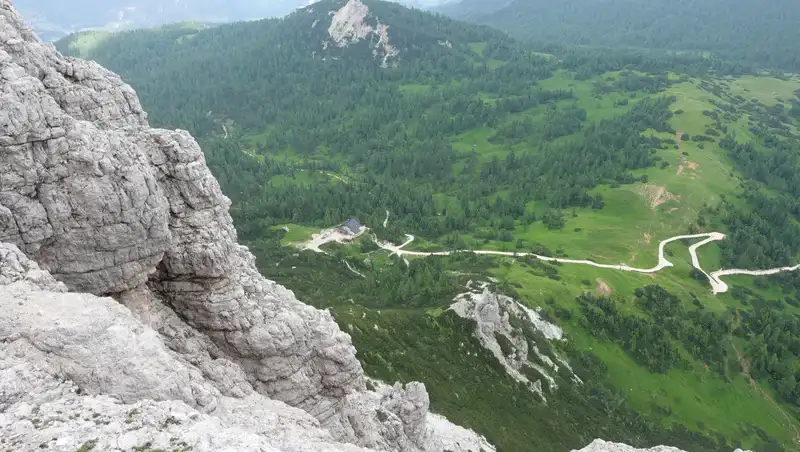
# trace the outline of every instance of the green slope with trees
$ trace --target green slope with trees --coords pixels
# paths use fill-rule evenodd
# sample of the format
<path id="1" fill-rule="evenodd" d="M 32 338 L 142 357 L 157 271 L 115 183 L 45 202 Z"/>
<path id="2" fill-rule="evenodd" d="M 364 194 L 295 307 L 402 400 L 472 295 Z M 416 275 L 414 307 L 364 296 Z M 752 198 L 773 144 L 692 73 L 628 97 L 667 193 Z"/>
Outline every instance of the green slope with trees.
<path id="1" fill-rule="evenodd" d="M 644 267 L 655 266 L 657 241 L 679 234 L 715 230 L 728 234 L 728 240 L 699 250 L 705 268 L 766 268 L 798 262 L 800 251 L 799 77 L 764 78 L 746 64 L 703 55 L 526 45 L 490 28 L 468 25 L 385 2 L 369 1 L 368 25 L 387 24 L 391 43 L 400 51 L 396 64 L 385 67 L 373 55 L 374 37 L 343 48 L 327 43 L 330 13 L 343 3 L 328 0 L 282 19 L 203 28 L 179 25 L 107 35 L 85 32 L 57 43 L 63 52 L 92 58 L 122 75 L 137 91 L 156 126 L 187 128 L 200 139 L 209 165 L 233 203 L 232 212 L 241 237 L 256 255 L 263 274 L 293 289 L 301 299 L 330 310 L 353 338 L 366 371 L 377 378 L 425 381 L 434 410 L 480 432 L 505 451 L 561 451 L 582 447 L 596 437 L 643 446 L 668 444 L 694 451 L 717 451 L 742 446 L 755 450 L 793 450 L 800 403 L 800 334 L 800 276 L 731 277 L 731 292 L 715 296 L 691 267 L 684 242 L 666 248 L 675 267 L 651 276 L 510 257 L 462 256 L 411 259 L 408 265 L 364 239 L 351 245 L 327 247 L 327 256 L 287 245 L 354 216 L 382 238 L 400 243 L 408 233 L 419 237 L 412 245 L 432 249 L 485 249 L 528 252 Z M 568 342 L 551 344 L 568 357 L 584 383 L 580 386 L 559 375 L 559 390 L 544 403 L 514 381 L 471 335 L 473 325 L 445 310 L 469 280 L 482 281 L 497 278 L 493 288 L 521 300 L 565 328 Z"/>

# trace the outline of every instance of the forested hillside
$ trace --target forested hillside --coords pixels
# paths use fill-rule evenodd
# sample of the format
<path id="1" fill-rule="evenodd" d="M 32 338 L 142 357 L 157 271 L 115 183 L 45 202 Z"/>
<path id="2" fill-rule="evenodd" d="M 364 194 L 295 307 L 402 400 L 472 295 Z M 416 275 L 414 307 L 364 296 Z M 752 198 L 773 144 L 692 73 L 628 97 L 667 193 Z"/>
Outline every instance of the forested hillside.
<path id="1" fill-rule="evenodd" d="M 648 268 L 655 265 L 658 241 L 681 234 L 720 231 L 728 237 L 698 250 L 704 268 L 770 268 L 800 263 L 800 77 L 759 77 L 755 64 L 698 54 L 528 45 L 490 28 L 470 25 L 388 3 L 326 0 L 281 19 L 204 28 L 178 25 L 113 34 L 82 33 L 57 43 L 61 51 L 94 59 L 122 75 L 137 90 L 155 125 L 184 128 L 199 136 L 209 164 L 233 203 L 232 212 L 241 237 L 258 257 L 262 273 L 294 290 L 301 299 L 330 310 L 353 337 L 366 372 L 381 379 L 423 380 L 430 391 L 434 410 L 487 436 L 504 451 L 565 451 L 600 437 L 645 446 L 668 444 L 694 451 L 718 451 L 743 446 L 755 451 L 794 450 L 800 401 L 800 276 L 791 272 L 769 277 L 727 276 L 730 291 L 713 296 L 706 276 L 692 267 L 685 240 L 669 244 L 664 251 L 675 266 L 653 274 L 545 262 L 515 254 L 526 253 Z M 566 341 L 533 341 L 542 350 L 552 349 L 567 357 L 581 384 L 561 371 L 544 399 L 517 382 L 473 336 L 474 324 L 447 310 L 469 280 L 490 282 L 491 289 L 512 296 L 564 328 Z M 320 229 L 333 227 L 353 217 L 371 229 L 350 245 L 323 245 L 324 254 L 298 248 Z M 506 256 L 399 257 L 377 246 L 372 236 L 399 244 L 413 233 L 415 251 L 488 250 L 507 252 Z"/>
<path id="2" fill-rule="evenodd" d="M 614 0 L 607 1 L 585 0 L 557 2 L 542 0 L 515 0 L 505 3 L 492 0 L 464 0 L 441 7 L 440 11 L 455 18 L 493 26 L 507 31 L 515 37 L 535 41 L 597 46 L 622 46 L 665 49 L 677 51 L 709 51 L 723 58 L 793 71 L 800 70 L 800 59 L 796 46 L 800 39 L 800 3 L 790 0 L 776 0 L 765 2 L 755 2 L 744 0 Z"/>

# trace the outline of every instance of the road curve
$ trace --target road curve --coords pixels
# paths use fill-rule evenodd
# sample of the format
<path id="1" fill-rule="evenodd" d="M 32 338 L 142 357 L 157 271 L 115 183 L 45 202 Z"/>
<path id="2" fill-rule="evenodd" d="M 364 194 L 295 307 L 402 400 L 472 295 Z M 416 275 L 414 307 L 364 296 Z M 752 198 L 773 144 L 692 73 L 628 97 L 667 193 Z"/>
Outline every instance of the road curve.
<path id="1" fill-rule="evenodd" d="M 713 272 L 709 275 L 713 287 L 715 283 L 718 287 L 714 293 L 719 293 L 726 292 L 729 286 L 718 278 L 724 276 L 739 275 L 760 276 L 771 275 L 784 272 L 800 271 L 800 264 L 792 267 L 783 267 L 765 270 L 754 270 L 732 269 L 723 269 Z"/>
<path id="2" fill-rule="evenodd" d="M 540 260 L 559 263 L 588 265 L 593 267 L 649 274 L 674 266 L 665 256 L 665 246 L 672 242 L 687 239 L 704 239 L 691 245 L 689 251 L 693 267 L 707 276 L 714 294 L 728 292 L 729 286 L 719 278 L 724 276 L 741 275 L 761 276 L 800 270 L 800 265 L 792 267 L 783 267 L 765 270 L 721 269 L 709 274 L 702 268 L 697 255 L 697 250 L 707 244 L 725 239 L 725 235 L 718 232 L 676 236 L 660 242 L 658 248 L 658 264 L 651 268 L 638 268 L 625 265 L 599 264 L 593 261 L 556 258 L 530 253 L 507 252 L 484 250 L 465 250 L 434 252 L 407 251 L 403 249 L 415 240 L 414 235 L 406 234 L 407 241 L 398 246 L 391 243 L 376 240 L 376 244 L 383 249 L 401 257 L 406 256 L 446 256 L 456 253 L 472 253 L 482 255 L 516 256 L 521 257 L 527 256 L 534 257 Z"/>

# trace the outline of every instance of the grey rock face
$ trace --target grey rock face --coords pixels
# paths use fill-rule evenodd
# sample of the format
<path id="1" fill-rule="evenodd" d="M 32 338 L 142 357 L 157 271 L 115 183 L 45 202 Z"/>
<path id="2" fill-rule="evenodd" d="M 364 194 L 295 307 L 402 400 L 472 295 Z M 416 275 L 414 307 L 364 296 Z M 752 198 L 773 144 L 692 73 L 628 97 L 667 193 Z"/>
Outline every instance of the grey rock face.
<path id="1" fill-rule="evenodd" d="M 169 246 L 170 236 L 166 219 L 168 203 L 152 172 L 146 155 L 119 128 L 126 126 L 145 127 L 146 118 L 133 91 L 116 76 L 92 63 L 65 59 L 40 42 L 22 26 L 21 20 L 4 0 L 0 5 L 0 114 L 0 173 L 0 241 L 12 242 L 70 288 L 95 293 L 120 292 L 142 284 Z"/>
<path id="2" fill-rule="evenodd" d="M 26 281 L 44 290 L 55 292 L 67 292 L 66 286 L 56 280 L 49 273 L 42 271 L 36 263 L 29 260 L 16 246 L 8 244 L 0 243 L 0 286 L 6 286 L 21 281 Z"/>
<path id="3" fill-rule="evenodd" d="M 228 210 L 230 203 L 222 194 L 218 184 L 207 168 L 201 150 L 187 133 L 151 129 L 138 137 L 140 147 L 147 150 L 156 170 L 156 177 L 169 202 L 168 226 L 172 241 L 149 284 L 153 292 L 183 317 L 191 326 L 207 335 L 228 356 L 245 368 L 257 391 L 304 409 L 326 421 L 332 404 L 337 404 L 346 394 L 365 389 L 362 372 L 349 337 L 340 330 L 329 314 L 300 303 L 290 291 L 263 278 L 255 269 L 255 258 L 236 242 L 236 234 Z"/>
<path id="4" fill-rule="evenodd" d="M 329 315 L 301 304 L 290 292 L 266 281 L 255 270 L 252 256 L 236 244 L 236 234 L 227 211 L 229 204 L 206 166 L 200 149 L 188 133 L 149 129 L 135 94 L 118 77 L 90 63 L 64 58 L 22 31 L 19 17 L 5 4 L 2 10 L 2 88 L 9 107 L 3 109 L 1 179 L 0 201 L 7 226 L 0 240 L 14 243 L 72 290 L 101 294 L 118 294 L 141 287 L 148 281 L 159 296 L 200 332 L 205 332 L 245 367 L 264 393 L 311 409 L 318 398 L 328 395 L 338 397 L 363 388 L 360 369 L 348 336 L 339 330 Z"/>
<path id="5" fill-rule="evenodd" d="M 473 438 L 450 450 L 471 450 L 481 439 L 429 416 L 427 394 L 421 384 L 385 388 L 379 393 L 366 391 L 364 375 L 348 335 L 340 330 L 329 313 L 301 304 L 291 291 L 263 278 L 256 270 L 253 256 L 239 244 L 228 210 L 230 203 L 207 168 L 201 149 L 187 132 L 150 129 L 135 92 L 116 75 L 91 62 L 63 57 L 28 30 L 8 0 L 0 0 L 0 244 L 0 282 L 0 348 L 10 363 L 5 369 L 31 365 L 35 375 L 59 375 L 92 399 L 72 399 L 62 391 L 51 403 L 71 404 L 78 415 L 87 414 L 86 405 L 100 404 L 112 413 L 122 412 L 102 397 L 113 397 L 115 404 L 138 405 L 156 418 L 167 409 L 195 410 L 216 417 L 219 433 L 231 426 L 260 434 L 257 405 L 283 402 L 303 410 L 303 421 L 294 418 L 286 423 L 304 431 L 303 422 L 323 426 L 339 440 L 386 450 L 443 450 L 444 444 L 431 432 L 457 432 L 460 438 Z M 20 399 L 22 393 L 46 394 L 49 383 L 31 379 L 29 391 L 8 390 L 16 395 L 0 401 L 6 407 L 0 427 L 17 429 L 22 418 L 7 409 L 29 401 Z M 249 415 L 229 407 L 248 400 Z M 200 434 L 196 444 L 218 444 Z M 117 430 L 100 429 L 108 435 Z"/>
<path id="6" fill-rule="evenodd" d="M 428 399 L 422 384 L 381 386 L 377 392 L 355 392 L 344 398 L 342 412 L 324 431 L 318 420 L 306 412 L 254 392 L 241 368 L 224 358 L 213 358 L 219 351 L 196 335 L 145 289 L 127 292 L 121 299 L 132 311 L 112 298 L 66 292 L 66 288 L 14 246 L 5 244 L 0 245 L 0 396 L 0 436 L 11 449 L 25 451 L 42 449 L 72 451 L 88 444 L 99 450 L 129 450 L 139 447 L 170 449 L 185 447 L 202 451 L 235 450 L 299 451 L 368 451 L 336 440 L 351 440 L 375 446 L 377 450 L 473 451 L 494 449 L 475 434 L 427 413 Z M 166 347 L 160 336 L 145 323 L 162 325 L 167 343 L 174 343 L 175 352 Z M 379 423 L 371 415 L 380 411 Z"/>
<path id="7" fill-rule="evenodd" d="M 29 282 L 18 282 L 7 286 L 0 286 L 0 299 L 8 301 L 0 312 L 0 337 L 5 339 L 4 347 L 41 362 L 43 367 L 60 369 L 63 375 L 93 394 L 113 394 L 123 401 L 128 402 L 149 398 L 160 400 L 182 400 L 194 406 L 213 408 L 215 391 L 208 388 L 200 372 L 174 366 L 175 360 L 153 330 L 145 327 L 135 320 L 123 306 L 108 298 L 99 298 L 83 294 L 42 292 Z"/>
<path id="8" fill-rule="evenodd" d="M 3 450 L 30 451 L 44 449 L 71 452 L 92 444 L 94 450 L 128 451 L 137 448 L 210 451 L 231 450 L 368 452 L 362 448 L 337 442 L 308 413 L 255 393 L 239 398 L 225 397 L 181 356 L 167 349 L 154 331 L 138 322 L 129 310 L 112 299 L 64 292 L 62 286 L 11 246 L 2 246 L 0 250 L 0 266 L 4 283 L 0 288 L 3 305 L 0 315 L 0 434 Z M 63 291 L 49 291 L 54 285 Z"/>
<path id="9" fill-rule="evenodd" d="M 467 286 L 471 290 L 456 297 L 450 309 L 461 317 L 475 321 L 476 327 L 474 335 L 505 369 L 508 375 L 542 397 L 543 401 L 547 403 L 546 392 L 554 392 L 558 387 L 555 377 L 559 375 L 559 369 L 563 367 L 567 370 L 573 383 L 582 384 L 581 380 L 573 372 L 568 362 L 551 349 L 543 352 L 537 344 L 537 340 L 563 340 L 563 332 L 559 327 L 544 320 L 536 311 L 525 306 L 505 295 L 493 293 L 488 289 L 488 283 L 479 283 L 474 288 L 471 282 Z M 532 381 L 526 376 L 525 368 L 534 369 L 542 378 Z M 498 341 L 499 336 L 505 337 L 505 349 Z"/>

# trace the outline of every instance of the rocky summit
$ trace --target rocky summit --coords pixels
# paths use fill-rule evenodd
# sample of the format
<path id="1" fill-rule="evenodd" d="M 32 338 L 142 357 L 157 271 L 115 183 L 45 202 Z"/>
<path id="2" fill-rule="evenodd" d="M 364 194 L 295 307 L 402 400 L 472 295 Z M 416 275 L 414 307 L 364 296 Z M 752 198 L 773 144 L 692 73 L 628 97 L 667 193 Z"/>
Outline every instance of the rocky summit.
<path id="1" fill-rule="evenodd" d="M 422 383 L 388 385 L 366 379 L 350 339 L 327 313 L 301 303 L 289 290 L 260 276 L 250 252 L 239 244 L 228 209 L 230 204 L 206 165 L 202 151 L 187 132 L 151 128 L 135 92 L 116 75 L 92 62 L 65 57 L 37 38 L 7 0 L 0 0 L 0 451 L 114 451 L 151 450 L 231 451 L 494 451 L 482 437 L 429 412 L 429 397 Z M 359 34 L 363 10 L 356 0 L 336 21 L 333 35 Z M 628 451 L 625 447 L 597 441 L 585 451 Z"/>

